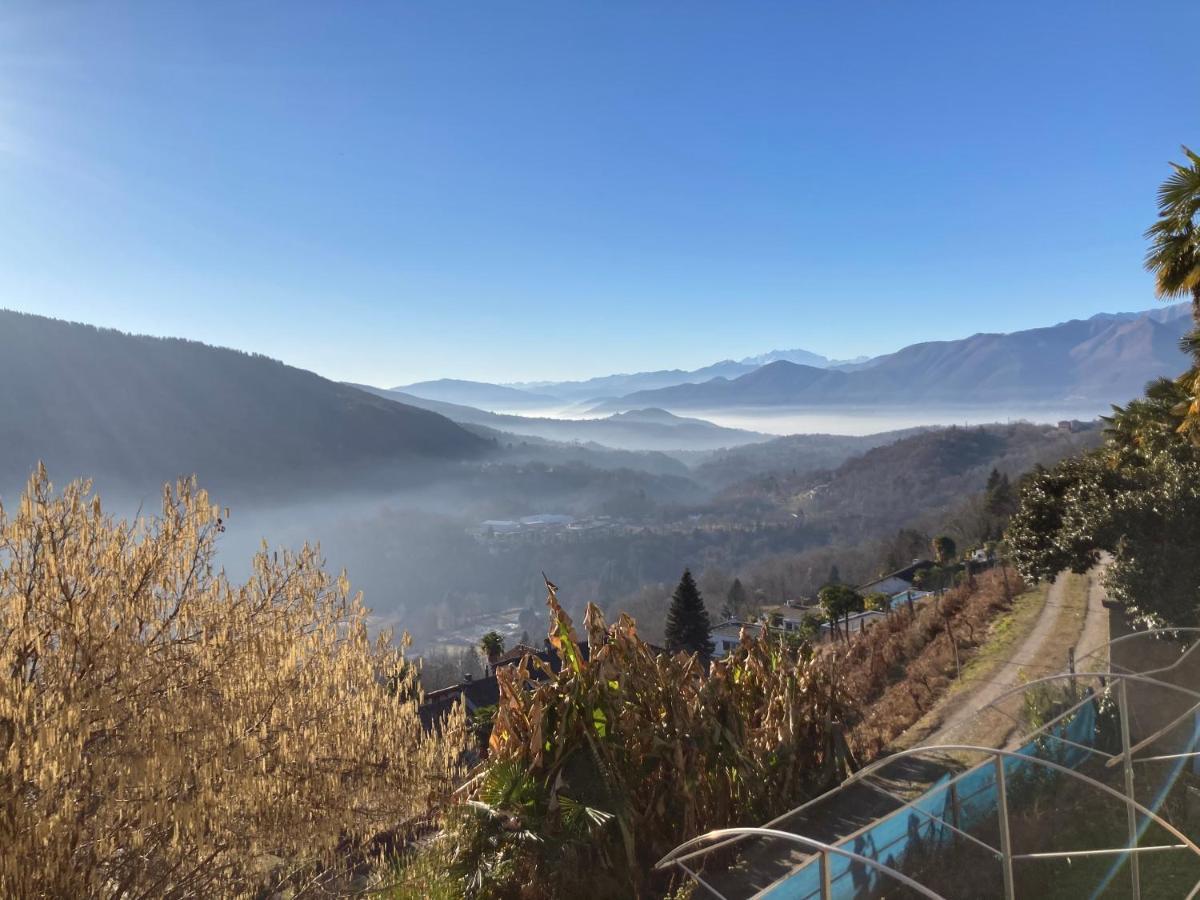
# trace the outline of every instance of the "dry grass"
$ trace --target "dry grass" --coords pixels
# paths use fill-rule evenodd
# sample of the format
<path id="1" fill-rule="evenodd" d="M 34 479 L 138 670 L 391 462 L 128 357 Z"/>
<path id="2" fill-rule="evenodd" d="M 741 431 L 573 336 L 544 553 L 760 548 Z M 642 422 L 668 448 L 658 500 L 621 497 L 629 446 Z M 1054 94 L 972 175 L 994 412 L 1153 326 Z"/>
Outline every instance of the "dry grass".
<path id="1" fill-rule="evenodd" d="M 960 586 L 918 608 L 913 616 L 903 607 L 888 620 L 851 642 L 844 652 L 846 684 L 850 707 L 863 712 L 851 730 L 850 741 L 860 760 L 874 759 L 932 708 L 959 677 L 973 650 L 989 641 L 993 621 L 1012 610 L 1012 597 L 1024 590 L 1019 578 L 1012 573 L 995 570 L 979 575 L 971 585 Z"/>
<path id="2" fill-rule="evenodd" d="M 1084 575 L 1065 574 L 1053 588 L 1042 585 L 1018 599 L 1023 612 L 996 641 L 990 641 L 980 648 L 981 662 L 975 671 L 963 675 L 961 696 L 952 696 L 930 716 L 936 726 L 951 723 L 942 728 L 942 740 L 986 746 L 1004 746 L 1034 725 L 1023 717 L 1025 695 L 1016 695 L 991 702 L 1003 692 L 1039 677 L 1064 671 L 1067 666 L 1069 649 L 1079 640 L 1087 613 L 1087 580 Z M 1026 643 L 1036 629 L 1040 634 Z"/>
<path id="3" fill-rule="evenodd" d="M 999 672 L 1011 659 L 1015 651 L 1031 634 L 1045 606 L 1048 590 L 1048 585 L 1041 584 L 1021 593 L 1015 598 L 1010 609 L 997 615 L 989 627 L 987 639 L 965 654 L 961 676 L 955 679 L 943 696 L 908 729 L 894 740 L 893 747 L 913 746 L 924 742 L 958 712 L 964 703 L 970 703 L 971 695 L 980 685 L 993 681 Z"/>

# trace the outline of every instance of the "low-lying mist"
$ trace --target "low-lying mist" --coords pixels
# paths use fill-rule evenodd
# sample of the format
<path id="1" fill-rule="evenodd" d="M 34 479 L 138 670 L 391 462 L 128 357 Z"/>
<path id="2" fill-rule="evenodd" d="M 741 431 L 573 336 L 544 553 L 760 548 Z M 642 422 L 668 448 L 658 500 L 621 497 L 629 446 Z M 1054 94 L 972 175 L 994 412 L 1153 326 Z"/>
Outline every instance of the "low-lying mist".
<path id="1" fill-rule="evenodd" d="M 849 577 L 870 577 L 881 556 L 872 545 L 912 525 L 945 530 L 947 509 L 982 486 L 993 466 L 1017 476 L 1035 462 L 1054 461 L 1091 438 L 1070 428 L 1023 425 L 855 436 L 797 435 L 720 451 L 665 455 L 523 441 L 513 435 L 494 442 L 484 458 L 436 464 L 389 464 L 342 473 L 337 480 L 282 479 L 269 485 L 198 476 L 213 503 L 230 510 L 219 543 L 219 562 L 236 581 L 248 577 L 252 556 L 265 544 L 271 550 L 318 543 L 330 571 L 345 570 L 373 612 L 373 625 L 411 633 L 417 652 L 446 643 L 469 647 L 502 616 L 510 645 L 525 631 L 535 643 L 544 635 L 544 573 L 562 587 L 561 598 L 574 615 L 590 600 L 611 613 L 629 609 L 655 634 L 672 586 L 685 566 L 704 576 L 711 614 L 718 618 L 729 582 L 738 574 L 776 601 L 817 589 L 835 564 Z M 94 482 L 108 512 L 124 518 L 158 513 L 162 480 L 149 474 L 139 484 L 98 474 Z M 73 475 L 65 466 L 50 475 L 60 485 Z M 18 493 L 10 486 L 1 496 L 10 507 Z M 917 420 L 915 416 L 882 420 L 892 424 Z"/>
<path id="2" fill-rule="evenodd" d="M 1110 411 L 1109 406 L 1095 403 L 1074 405 L 1065 403 L 1038 407 L 1020 406 L 962 406 L 798 407 L 730 407 L 712 410 L 688 410 L 686 414 L 705 419 L 717 425 L 781 436 L 799 434 L 828 434 L 861 436 L 925 426 L 967 426 L 1006 422 L 1022 422 L 1052 424 L 1066 420 L 1089 421 Z"/>

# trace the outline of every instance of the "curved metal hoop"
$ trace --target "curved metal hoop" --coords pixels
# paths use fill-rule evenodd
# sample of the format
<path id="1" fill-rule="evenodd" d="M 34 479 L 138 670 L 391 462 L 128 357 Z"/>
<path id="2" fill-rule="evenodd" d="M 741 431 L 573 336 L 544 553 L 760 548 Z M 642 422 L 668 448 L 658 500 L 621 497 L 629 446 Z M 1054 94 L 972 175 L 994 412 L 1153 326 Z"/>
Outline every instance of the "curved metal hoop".
<path id="1" fill-rule="evenodd" d="M 823 853 L 831 853 L 848 858 L 881 872 L 931 900 L 945 900 L 945 898 L 900 872 L 878 861 L 838 846 L 828 844 L 788 832 L 767 828 L 731 828 L 715 830 L 691 839 L 672 850 L 654 866 L 659 869 L 675 864 L 675 856 L 681 855 L 692 847 L 710 840 L 719 840 L 724 838 L 758 836 L 775 838 L 798 844 Z"/>
<path id="2" fill-rule="evenodd" d="M 1200 846 L 1150 808 L 1136 801 L 1133 797 L 1075 769 L 1040 757 L 1014 751 L 969 744 L 932 744 L 898 751 L 853 773 L 837 787 L 774 819 L 762 828 L 735 828 L 714 830 L 679 845 L 659 861 L 655 868 L 677 865 L 706 887 L 713 889 L 686 865 L 686 861 L 752 836 L 770 837 L 801 845 L 820 853 L 823 868 L 829 853 L 855 860 L 911 888 L 923 896 L 937 898 L 937 894 L 890 867 L 844 848 L 771 827 L 782 822 L 806 808 L 877 772 L 897 760 L 946 751 L 979 754 L 991 759 L 1002 770 L 1001 759 L 1017 759 L 1064 775 L 1118 801 L 1133 815 L 1135 810 L 1147 824 L 1152 821 L 1181 842 L 1174 849 L 1185 849 L 1200 858 Z M 997 705 L 1038 685 L 1092 678 L 1113 683 L 1131 682 L 1164 688 L 1193 700 L 1192 708 L 1154 735 L 1116 756 L 1108 755 L 1107 766 L 1111 767 L 1128 758 L 1127 766 L 1139 748 L 1177 725 L 1200 708 L 1200 692 L 1156 677 L 1178 668 L 1200 644 L 1197 639 L 1170 665 L 1141 672 L 1065 672 L 1038 678 L 1004 691 L 983 707 L 1007 715 Z M 1109 641 L 1080 659 L 1088 659 L 1116 645 L 1136 638 L 1188 634 L 1200 636 L 1200 628 L 1180 627 L 1135 632 Z M 1091 695 L 1086 697 L 1023 738 L 1035 738 L 1092 700 Z M 1138 840 L 1130 836 L 1130 846 L 1116 847 L 1109 852 L 1132 854 L 1135 867 Z M 1199 882 L 1187 897 L 1200 896 Z M 713 842 L 717 843 L 704 849 L 694 849 Z M 1000 856 L 1003 852 L 989 847 Z"/>
<path id="3" fill-rule="evenodd" d="M 856 775 L 895 759 L 919 755 L 928 752 L 932 749 L 979 753 L 994 757 L 1013 758 L 1043 766 L 1074 778 L 1119 800 L 1122 804 L 1129 805 L 1182 841 L 1195 855 L 1200 856 L 1200 847 L 1180 831 L 1156 813 L 1102 782 L 1068 767 L 1039 757 L 1026 755 L 1019 752 L 966 744 L 950 744 L 931 747 L 920 747 L 897 751 L 886 759 L 865 768 Z"/>
<path id="4" fill-rule="evenodd" d="M 1133 639 L 1161 635 L 1173 635 L 1183 633 L 1188 633 L 1200 636 L 1200 627 L 1174 627 L 1172 628 L 1159 628 L 1138 632 L 1134 632 L 1110 640 L 1081 657 L 1077 661 L 1090 658 L 1105 650 L 1109 650 L 1115 645 Z M 1185 650 L 1175 662 L 1167 666 L 1133 674 L 1152 675 L 1172 670 L 1182 662 L 1200 643 L 1200 639 Z"/>
<path id="5" fill-rule="evenodd" d="M 1135 810 L 1180 840 L 1184 848 L 1200 858 L 1200 847 L 1183 833 L 1150 809 L 1102 782 L 1068 767 L 1042 758 L 1012 751 L 967 744 L 950 744 L 914 748 L 898 751 L 854 774 L 843 785 L 859 778 L 897 759 L 917 756 L 935 750 L 945 750 L 977 753 L 993 758 L 1011 758 L 1041 766 L 1068 776 L 1114 798 L 1123 804 Z M 714 830 L 685 842 L 672 850 L 657 863 L 655 868 L 661 868 L 700 855 L 703 851 L 688 852 L 692 848 L 710 841 L 717 841 L 727 845 L 748 836 L 761 835 L 786 840 L 823 852 L 834 853 L 859 861 L 894 878 L 925 896 L 935 898 L 939 896 L 890 867 L 836 845 L 831 845 L 793 833 L 770 828 L 734 828 Z M 1199 883 L 1189 896 L 1200 893 Z"/>
<path id="6" fill-rule="evenodd" d="M 1045 683 L 1062 680 L 1076 680 L 1090 678 L 1105 678 L 1113 680 L 1125 680 L 1148 684 L 1180 692 L 1200 700 L 1200 692 L 1158 679 L 1145 674 L 1104 672 L 1070 673 L 1061 673 L 1037 678 L 1016 686 L 1005 691 L 980 709 L 986 709 L 1013 695 L 1022 693 L 1032 687 Z"/>
<path id="7" fill-rule="evenodd" d="M 1143 748 L 1181 724 L 1200 707 L 1200 692 L 1144 674 L 1118 673 L 1109 671 L 1086 673 L 1060 673 L 1035 679 L 1006 691 L 980 709 L 995 708 L 996 704 L 1009 697 L 1023 692 L 1039 684 L 1062 680 L 1077 680 L 1083 678 L 1106 678 L 1115 681 L 1130 681 L 1168 689 L 1188 696 L 1197 702 L 1168 725 L 1131 748 L 1129 755 Z M 1024 737 L 1033 737 L 1047 730 L 1050 726 L 1063 717 L 1065 713 Z M 1111 767 L 1124 758 L 1124 753 L 1110 757 L 1106 765 Z M 934 749 L 941 745 L 926 745 L 925 749 Z M 1082 705 L 1080 702 L 1068 713 Z M 1172 667 L 1155 671 L 1162 672 Z M 1193 646 L 1200 646 L 1199 642 Z"/>

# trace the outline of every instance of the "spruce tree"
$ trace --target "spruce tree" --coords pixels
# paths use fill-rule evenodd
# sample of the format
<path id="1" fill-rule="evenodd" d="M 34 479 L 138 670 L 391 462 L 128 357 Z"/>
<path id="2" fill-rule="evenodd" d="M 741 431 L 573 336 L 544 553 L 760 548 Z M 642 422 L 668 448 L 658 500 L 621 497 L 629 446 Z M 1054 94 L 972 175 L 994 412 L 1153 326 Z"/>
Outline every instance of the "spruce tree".
<path id="1" fill-rule="evenodd" d="M 700 653 L 705 656 L 710 656 L 715 648 L 710 636 L 710 621 L 700 593 L 689 570 L 685 569 L 673 596 L 667 619 L 666 630 L 667 648 L 672 651 L 681 650 Z"/>
<path id="2" fill-rule="evenodd" d="M 726 607 L 728 614 L 725 618 L 734 618 L 740 616 L 748 603 L 748 595 L 742 583 L 739 578 L 735 578 L 727 594 Z"/>
<path id="3" fill-rule="evenodd" d="M 985 507 L 988 513 L 999 518 L 1006 519 L 1014 513 L 1018 504 L 1018 499 L 1007 475 L 993 469 L 987 483 L 985 495 Z"/>

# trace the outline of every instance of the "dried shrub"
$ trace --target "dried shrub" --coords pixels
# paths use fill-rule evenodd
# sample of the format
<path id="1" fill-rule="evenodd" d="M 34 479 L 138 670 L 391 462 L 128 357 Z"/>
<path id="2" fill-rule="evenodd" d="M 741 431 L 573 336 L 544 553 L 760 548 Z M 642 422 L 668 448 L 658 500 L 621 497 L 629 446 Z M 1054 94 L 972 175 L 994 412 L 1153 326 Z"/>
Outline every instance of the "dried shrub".
<path id="1" fill-rule="evenodd" d="M 1011 607 L 1011 598 L 1023 590 L 1023 585 L 1014 573 L 991 570 L 919 607 L 913 615 L 903 608 L 845 645 L 840 659 L 849 707 L 859 714 L 850 731 L 849 740 L 859 760 L 871 760 L 880 754 L 894 739 L 918 721 L 942 695 L 971 650 L 986 638 L 988 627 L 998 614 Z"/>
<path id="2" fill-rule="evenodd" d="M 243 895 L 334 875 L 382 832 L 414 826 L 451 787 L 464 734 L 461 712 L 449 719 L 444 732 L 427 736 L 418 720 L 416 674 L 386 638 L 371 642 L 360 598 L 349 596 L 347 580 L 330 578 L 312 547 L 294 554 L 257 554 L 247 583 L 232 585 L 212 562 L 221 521 L 204 493 L 188 482 L 164 491 L 161 516 L 128 524 L 106 516 L 88 484 L 72 484 L 56 497 L 40 469 L 12 516 L 0 508 L 0 895 L 7 897 L 198 897 Z"/>
<path id="3" fill-rule="evenodd" d="M 551 588 L 551 638 L 564 662 L 558 675 L 532 657 L 499 672 L 501 698 L 491 738 L 491 754 L 469 787 L 470 811 L 458 822 L 459 864 L 468 893 L 482 897 L 641 896 L 649 890 L 652 863 L 685 838 L 712 828 L 761 820 L 832 783 L 837 766 L 836 724 L 842 712 L 839 682 L 827 656 L 771 639 L 746 637 L 738 651 L 707 668 L 694 654 L 659 654 L 638 637 L 633 621 L 626 616 L 610 627 L 591 604 L 584 619 L 591 656 L 584 660 L 578 638 Z"/>

